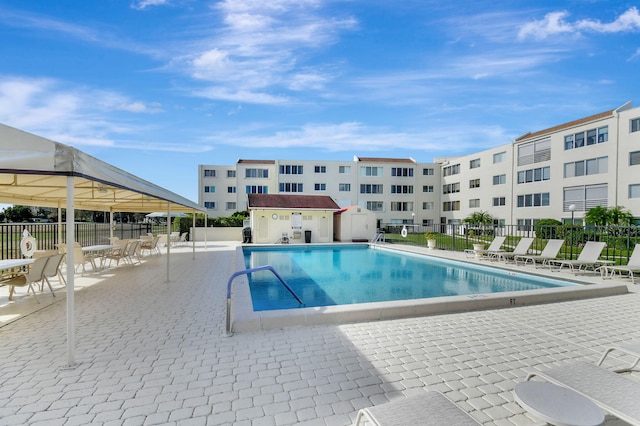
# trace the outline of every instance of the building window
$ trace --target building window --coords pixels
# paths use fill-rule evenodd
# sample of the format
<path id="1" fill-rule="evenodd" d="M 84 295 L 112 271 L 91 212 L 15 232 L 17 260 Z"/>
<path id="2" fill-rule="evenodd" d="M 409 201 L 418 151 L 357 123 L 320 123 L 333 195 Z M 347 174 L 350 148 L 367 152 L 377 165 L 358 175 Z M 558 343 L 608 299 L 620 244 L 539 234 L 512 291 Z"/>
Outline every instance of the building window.
<path id="1" fill-rule="evenodd" d="M 493 205 L 494 207 L 499 206 L 505 206 L 506 204 L 506 197 L 494 197 L 493 200 Z"/>
<path id="2" fill-rule="evenodd" d="M 479 168 L 481 163 L 480 159 L 472 159 L 474 160 L 470 160 L 470 169 Z"/>
<path id="3" fill-rule="evenodd" d="M 640 184 L 632 184 L 630 185 L 629 186 L 629 198 L 640 198 Z"/>
<path id="4" fill-rule="evenodd" d="M 351 185 L 348 183 L 340 183 L 339 186 L 339 191 L 342 192 L 347 192 L 351 191 Z"/>
<path id="5" fill-rule="evenodd" d="M 326 191 L 326 184 L 324 183 L 317 183 L 314 185 L 314 189 L 317 191 Z"/>
<path id="6" fill-rule="evenodd" d="M 367 201 L 366 206 L 367 209 L 371 211 L 383 211 L 383 202 L 381 201 Z"/>
<path id="7" fill-rule="evenodd" d="M 301 165 L 280 165 L 279 169 L 280 173 L 280 174 L 289 175 L 296 175 L 303 174 L 303 166 Z"/>
<path id="8" fill-rule="evenodd" d="M 391 185 L 391 193 L 394 194 L 412 194 L 413 192 L 413 186 L 411 185 Z"/>
<path id="9" fill-rule="evenodd" d="M 517 207 L 530 207 L 549 206 L 549 193 L 536 193 L 532 194 L 519 195 L 517 198 Z"/>
<path id="10" fill-rule="evenodd" d="M 608 157 L 601 157 L 597 158 L 574 162 L 566 163 L 564 165 L 564 177 L 566 178 L 597 174 L 603 173 L 607 173 L 608 169 L 607 161 Z"/>
<path id="11" fill-rule="evenodd" d="M 576 207 L 575 211 L 587 211 L 596 206 L 608 207 L 608 184 L 597 184 L 595 185 L 584 185 L 564 188 L 563 201 L 563 211 L 566 212 L 570 211 L 569 206 L 573 203 Z"/>
<path id="12" fill-rule="evenodd" d="M 267 169 L 261 169 L 249 168 L 245 170 L 245 178 L 268 178 L 269 176 L 269 170 Z"/>
<path id="13" fill-rule="evenodd" d="M 460 209 L 460 201 L 446 201 L 448 202 L 443 202 L 443 211 L 459 211 Z"/>
<path id="14" fill-rule="evenodd" d="M 413 168 L 407 168 L 393 167 L 391 170 L 391 174 L 392 176 L 403 177 L 412 177 L 414 172 Z"/>
<path id="15" fill-rule="evenodd" d="M 434 175 L 434 169 L 432 168 L 423 168 L 423 175 L 426 176 L 430 176 Z"/>
<path id="16" fill-rule="evenodd" d="M 493 155 L 493 163 L 495 164 L 503 162 L 506 158 L 506 151 L 502 151 L 504 152 L 500 152 Z"/>
<path id="17" fill-rule="evenodd" d="M 245 189 L 247 194 L 253 193 L 266 194 L 268 193 L 268 187 L 266 186 L 252 185 L 247 185 Z"/>
<path id="18" fill-rule="evenodd" d="M 227 178 L 235 178 L 236 176 L 236 170 L 227 170 Z"/>
<path id="19" fill-rule="evenodd" d="M 365 194 L 382 194 L 383 192 L 383 185 L 377 184 L 361 184 L 360 187 L 360 193 Z"/>
<path id="20" fill-rule="evenodd" d="M 469 188 L 479 188 L 480 186 L 480 179 L 473 179 L 469 181 Z"/>
<path id="21" fill-rule="evenodd" d="M 363 176 L 382 176 L 383 174 L 383 168 L 381 167 L 372 167 L 366 166 L 368 167 L 361 167 L 360 171 L 360 175 Z"/>
<path id="22" fill-rule="evenodd" d="M 546 167 L 538 168 L 519 171 L 517 175 L 517 183 L 519 184 L 535 182 L 541 181 L 545 181 L 550 179 L 550 167 L 548 166 Z"/>
<path id="23" fill-rule="evenodd" d="M 469 202 L 469 208 L 479 208 L 480 206 L 480 199 L 470 199 Z"/>
<path id="24" fill-rule="evenodd" d="M 279 191 L 282 192 L 288 193 L 289 192 L 297 192 L 295 193 L 303 192 L 303 184 L 301 183 L 280 183 L 279 186 Z"/>
<path id="25" fill-rule="evenodd" d="M 455 193 L 459 193 L 460 191 L 460 184 L 459 182 L 457 183 L 447 184 L 443 185 L 443 194 Z"/>
<path id="26" fill-rule="evenodd" d="M 236 187 L 234 186 L 228 186 L 227 191 L 229 193 L 236 193 Z"/>
<path id="27" fill-rule="evenodd" d="M 350 170 L 351 166 L 339 166 L 339 174 L 350 174 Z"/>
<path id="28" fill-rule="evenodd" d="M 204 203 L 204 207 L 208 209 L 216 209 L 216 202 L 210 201 L 205 201 Z"/>
<path id="29" fill-rule="evenodd" d="M 640 151 L 636 151 L 634 152 L 630 152 L 629 157 L 629 165 L 636 165 L 640 164 Z"/>
<path id="30" fill-rule="evenodd" d="M 447 176 L 459 174 L 460 172 L 460 164 L 455 164 L 457 165 L 448 166 L 443 168 L 443 176 Z"/>
<path id="31" fill-rule="evenodd" d="M 433 210 L 434 206 L 434 202 L 423 202 L 422 205 L 423 210 Z"/>
<path id="32" fill-rule="evenodd" d="M 604 126 L 596 129 L 591 129 L 586 131 L 564 136 L 564 140 L 565 150 L 575 149 L 608 141 L 608 126 Z"/>
<path id="33" fill-rule="evenodd" d="M 226 205 L 226 210 L 236 210 L 236 202 L 227 202 Z"/>
<path id="34" fill-rule="evenodd" d="M 638 118 L 630 120 L 630 132 L 636 132 L 640 131 L 640 118 Z"/>
<path id="35" fill-rule="evenodd" d="M 315 173 L 326 173 L 326 166 L 315 166 L 314 169 Z"/>
<path id="36" fill-rule="evenodd" d="M 503 175 L 497 175 L 493 176 L 493 185 L 497 185 L 506 184 L 506 174 L 501 174 Z"/>
<path id="37" fill-rule="evenodd" d="M 536 141 L 523 144 L 518 147 L 518 166 L 536 163 L 551 160 L 551 144 L 550 139 L 543 139 L 545 140 Z"/>
<path id="38" fill-rule="evenodd" d="M 413 211 L 413 202 L 391 202 L 391 211 Z"/>
<path id="39" fill-rule="evenodd" d="M 434 186 L 432 185 L 424 185 L 423 188 L 423 192 L 427 193 L 432 192 L 434 192 Z"/>
<path id="40" fill-rule="evenodd" d="M 423 219 L 422 221 L 422 225 L 425 226 L 432 226 L 434 223 L 433 219 Z"/>
<path id="41" fill-rule="evenodd" d="M 215 193 L 215 186 L 205 186 L 204 188 L 204 192 L 207 193 Z"/>
<path id="42" fill-rule="evenodd" d="M 204 169 L 204 177 L 216 177 L 216 170 L 210 169 Z"/>

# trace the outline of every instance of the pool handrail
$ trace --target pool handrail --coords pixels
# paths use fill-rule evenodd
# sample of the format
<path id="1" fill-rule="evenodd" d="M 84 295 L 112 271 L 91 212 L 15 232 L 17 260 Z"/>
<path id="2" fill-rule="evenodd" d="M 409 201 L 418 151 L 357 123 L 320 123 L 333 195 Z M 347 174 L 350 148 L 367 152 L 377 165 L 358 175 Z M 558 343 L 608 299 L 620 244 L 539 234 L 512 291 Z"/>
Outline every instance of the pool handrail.
<path id="1" fill-rule="evenodd" d="M 271 265 L 266 265 L 237 271 L 231 275 L 228 281 L 227 290 L 226 324 L 226 336 L 230 336 L 234 333 L 231 332 L 231 320 L 230 316 L 231 292 L 233 281 L 237 276 L 250 274 L 250 273 L 268 270 L 272 272 L 293 297 L 297 300 L 301 307 L 305 307 L 304 303 L 282 277 Z"/>

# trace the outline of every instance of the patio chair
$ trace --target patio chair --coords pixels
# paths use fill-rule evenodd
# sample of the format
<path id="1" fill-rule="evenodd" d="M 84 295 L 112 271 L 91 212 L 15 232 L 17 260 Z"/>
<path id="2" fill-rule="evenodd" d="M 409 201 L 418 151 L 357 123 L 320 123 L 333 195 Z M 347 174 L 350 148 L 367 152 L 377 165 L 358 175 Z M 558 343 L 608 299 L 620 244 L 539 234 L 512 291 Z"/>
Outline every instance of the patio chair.
<path id="1" fill-rule="evenodd" d="M 28 287 L 27 291 L 27 295 L 32 292 L 37 303 L 40 303 L 37 298 L 35 289 L 32 285 L 40 283 L 43 279 L 43 275 L 44 269 L 50 257 L 41 257 L 35 259 L 33 263 L 29 266 L 29 270 L 11 278 L 3 282 L 3 284 L 9 286 L 9 296 L 8 298 L 11 302 L 16 287 Z"/>
<path id="2" fill-rule="evenodd" d="M 637 366 L 640 361 L 640 340 L 635 342 L 613 344 L 607 347 L 604 352 L 597 364 L 600 367 L 609 354 L 614 351 L 619 351 L 631 356 L 635 358 L 635 362 L 630 366 L 626 368 L 619 369 L 613 370 L 618 373 L 631 371 Z"/>
<path id="3" fill-rule="evenodd" d="M 514 260 L 515 256 L 522 255 L 526 255 L 534 240 L 534 238 L 528 237 L 522 237 L 512 252 L 498 252 L 493 256 L 498 260 L 504 260 L 502 261 Z"/>
<path id="4" fill-rule="evenodd" d="M 506 238 L 505 236 L 496 236 L 489 246 L 486 250 L 477 250 L 465 249 L 465 254 L 472 255 L 481 259 L 486 258 L 490 258 L 498 253 L 503 252 L 501 248 Z"/>
<path id="5" fill-rule="evenodd" d="M 547 243 L 542 251 L 539 255 L 518 255 L 514 257 L 515 264 L 519 266 L 519 261 L 523 262 L 525 267 L 529 262 L 536 267 L 539 263 L 542 267 L 546 266 L 549 261 L 556 259 L 558 254 L 564 243 L 564 240 L 560 239 L 549 239 Z"/>
<path id="6" fill-rule="evenodd" d="M 640 425 L 640 382 L 625 377 L 603 368 L 589 363 L 579 361 L 542 371 L 529 373 L 527 380 L 537 376 L 549 382 L 566 387 L 589 399 L 605 411 L 621 420 L 633 425 Z"/>
<path id="7" fill-rule="evenodd" d="M 74 268 L 77 273 L 78 268 L 81 268 L 83 275 L 86 271 L 85 264 L 89 264 L 92 266 L 92 270 L 95 271 L 97 270 L 94 257 L 88 255 L 82 250 L 82 246 L 76 241 L 74 244 Z"/>
<path id="8" fill-rule="evenodd" d="M 105 254 L 104 259 L 109 261 L 109 268 L 111 265 L 111 263 L 114 259 L 116 262 L 116 266 L 118 266 L 120 261 L 126 261 L 127 252 L 127 248 L 131 240 L 120 240 L 116 246 L 117 247 L 112 248 L 109 252 Z"/>
<path id="9" fill-rule="evenodd" d="M 448 425 L 465 426 L 477 426 L 481 424 L 472 417 L 450 399 L 438 391 L 428 391 L 423 394 L 359 410 L 354 426 L 359 426 L 364 419 L 373 426 L 406 426 L 411 425 L 434 426 Z"/>
<path id="10" fill-rule="evenodd" d="M 581 271 L 589 269 L 595 270 L 599 264 L 598 259 L 607 243 L 603 242 L 590 241 L 585 244 L 582 251 L 576 260 L 563 260 L 557 259 L 548 261 L 548 266 L 557 265 L 558 267 L 557 271 L 560 271 L 566 265 L 570 270 L 574 274 Z M 575 271 L 577 266 L 577 272 Z"/>
<path id="11" fill-rule="evenodd" d="M 49 279 L 57 276 L 60 282 L 66 286 L 66 281 L 60 270 L 60 266 L 65 255 L 61 253 L 50 256 L 48 261 L 45 266 L 43 273 L 43 280 L 41 281 L 40 290 L 42 291 L 44 282 L 46 282 L 52 293 L 55 298 L 55 295 Z"/>
<path id="12" fill-rule="evenodd" d="M 124 261 L 130 263 L 128 264 L 134 265 L 134 258 L 138 258 L 138 263 L 141 263 L 138 253 L 138 249 L 139 241 L 137 240 L 130 240 L 127 244 L 124 251 Z"/>
<path id="13" fill-rule="evenodd" d="M 146 239 L 141 241 L 139 245 L 139 250 L 141 255 L 144 255 L 145 251 L 151 254 L 155 253 L 160 255 L 160 251 L 158 247 L 158 243 L 161 237 L 157 236 L 150 239 L 150 240 Z"/>
<path id="14" fill-rule="evenodd" d="M 601 268 L 602 279 L 611 279 L 618 272 L 621 276 L 623 273 L 627 273 L 631 279 L 632 284 L 635 284 L 634 273 L 640 272 L 640 244 L 636 244 L 631 257 L 626 265 L 606 265 Z"/>

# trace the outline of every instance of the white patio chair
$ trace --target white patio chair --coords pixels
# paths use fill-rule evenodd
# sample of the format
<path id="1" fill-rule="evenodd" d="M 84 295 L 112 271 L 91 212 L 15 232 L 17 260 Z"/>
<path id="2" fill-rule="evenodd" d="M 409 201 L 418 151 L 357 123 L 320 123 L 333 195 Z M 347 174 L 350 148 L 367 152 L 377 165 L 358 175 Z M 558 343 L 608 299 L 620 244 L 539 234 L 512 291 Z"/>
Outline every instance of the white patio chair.
<path id="1" fill-rule="evenodd" d="M 584 270 L 590 269 L 595 270 L 599 265 L 598 260 L 607 243 L 603 242 L 589 241 L 587 242 L 576 260 L 561 260 L 557 259 L 548 261 L 548 266 L 557 265 L 558 267 L 557 271 L 560 271 L 566 265 L 572 273 L 576 273 L 576 267 L 578 272 Z"/>
<path id="2" fill-rule="evenodd" d="M 620 276 L 624 273 L 628 274 L 631 280 L 632 284 L 635 284 L 635 278 L 634 273 L 640 272 L 640 244 L 636 244 L 631 257 L 626 265 L 606 265 L 601 268 L 602 276 L 603 279 L 611 279 L 617 272 Z"/>
<path id="3" fill-rule="evenodd" d="M 40 283 L 43 279 L 43 275 L 44 269 L 50 257 L 41 257 L 36 259 L 29 267 L 28 271 L 22 272 L 18 275 L 11 278 L 3 282 L 3 284 L 9 286 L 9 301 L 13 300 L 13 295 L 15 292 L 15 287 L 28 287 L 27 291 L 27 295 L 32 292 L 37 303 L 40 303 L 37 298 L 34 284 Z"/>

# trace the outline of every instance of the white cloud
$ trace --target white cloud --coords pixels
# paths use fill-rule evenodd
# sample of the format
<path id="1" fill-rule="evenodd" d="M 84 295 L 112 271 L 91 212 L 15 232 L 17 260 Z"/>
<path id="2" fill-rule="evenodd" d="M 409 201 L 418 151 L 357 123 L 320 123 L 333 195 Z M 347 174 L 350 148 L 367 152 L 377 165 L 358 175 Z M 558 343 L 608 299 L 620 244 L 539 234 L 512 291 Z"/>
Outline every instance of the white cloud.
<path id="1" fill-rule="evenodd" d="M 170 2 L 169 0 L 139 0 L 132 3 L 131 7 L 138 10 L 142 10 L 152 6 L 159 6 L 167 4 L 171 3 Z"/>
<path id="2" fill-rule="evenodd" d="M 521 40 L 529 38 L 540 40 L 559 34 L 574 34 L 578 35 L 582 32 L 607 33 L 635 32 L 640 31 L 640 13 L 636 7 L 631 7 L 613 21 L 609 23 L 603 23 L 598 20 L 586 19 L 573 22 L 566 21 L 569 15 L 568 11 L 557 11 L 549 13 L 542 19 L 527 23 L 521 26 L 517 37 Z"/>

